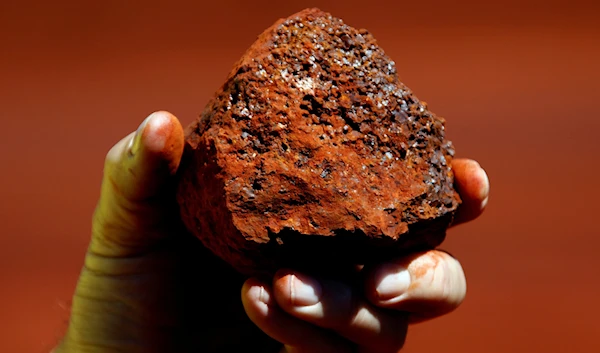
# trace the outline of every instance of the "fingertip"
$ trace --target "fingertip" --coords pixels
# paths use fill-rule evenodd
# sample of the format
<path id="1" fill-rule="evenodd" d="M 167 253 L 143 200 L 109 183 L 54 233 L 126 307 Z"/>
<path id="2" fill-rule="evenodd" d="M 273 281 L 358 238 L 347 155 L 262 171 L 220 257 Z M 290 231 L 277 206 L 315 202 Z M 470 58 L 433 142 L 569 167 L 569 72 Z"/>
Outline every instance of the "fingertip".
<path id="1" fill-rule="evenodd" d="M 273 291 L 276 298 L 289 298 L 291 295 L 290 290 L 293 280 L 294 276 L 298 274 L 297 272 L 290 269 L 283 268 L 278 270 L 273 277 L 272 284 Z"/>
<path id="2" fill-rule="evenodd" d="M 270 299 L 270 292 L 264 283 L 255 278 L 250 278 L 242 285 L 242 302 L 245 309 L 250 318 L 254 320 L 258 319 L 257 315 L 265 318 L 268 314 Z"/>
<path id="3" fill-rule="evenodd" d="M 117 143 L 110 149 L 105 158 L 104 173 L 105 186 L 102 192 L 117 195 L 137 204 L 172 192 L 170 188 L 165 188 L 177 171 L 183 154 L 184 138 L 183 128 L 177 118 L 171 113 L 164 111 L 158 111 L 149 115 L 138 127 L 136 131 L 131 133 Z M 137 216 L 128 210 L 120 210 L 132 218 L 137 220 Z"/>
<path id="4" fill-rule="evenodd" d="M 455 182 L 460 189 L 468 196 L 477 200 L 482 201 L 488 197 L 489 193 L 489 180 L 486 172 L 477 161 L 469 159 L 458 159 L 452 162 L 452 166 L 455 176 Z"/>
<path id="5" fill-rule="evenodd" d="M 313 306 L 319 303 L 321 298 L 323 289 L 321 283 L 316 279 L 310 276 L 294 271 L 284 269 L 277 272 L 273 280 L 273 294 L 279 306 L 286 310 L 294 310 L 294 308 L 299 308 Z"/>
<path id="6" fill-rule="evenodd" d="M 177 218 L 172 208 L 174 176 L 179 165 L 183 150 L 183 129 L 175 116 L 165 111 L 159 111 L 149 115 L 141 124 L 136 131 L 131 133 L 114 145 L 106 155 L 100 201 L 94 214 L 94 251 L 104 254 L 130 254 L 144 251 L 164 237 L 169 236 L 169 232 L 163 232 L 162 228 Z"/>
<path id="7" fill-rule="evenodd" d="M 388 262 L 380 265 L 373 269 L 367 277 L 367 281 L 365 287 L 366 291 L 365 295 L 372 303 L 382 305 L 388 305 L 398 301 L 406 294 L 410 287 L 412 280 L 411 275 L 406 265 L 399 262 Z"/>
<path id="8" fill-rule="evenodd" d="M 481 167 L 479 163 L 472 161 L 475 163 L 470 171 L 472 174 L 472 178 L 474 185 L 474 195 L 476 199 L 480 200 L 481 207 L 484 208 L 487 202 L 489 195 L 490 188 L 488 175 L 485 170 Z"/>
<path id="9" fill-rule="evenodd" d="M 453 257 L 447 253 L 439 250 L 432 250 L 413 254 L 369 269 L 365 285 L 365 295 L 372 304 L 381 308 L 410 312 L 414 322 L 446 314 L 457 308 L 462 302 L 466 295 L 466 281 L 464 272 L 460 263 Z"/>
<path id="10" fill-rule="evenodd" d="M 455 186 L 462 200 L 462 205 L 460 206 L 453 225 L 455 225 L 475 219 L 482 214 L 486 207 L 489 199 L 490 185 L 488 175 L 478 162 L 470 159 L 457 159 L 452 162 L 452 167 L 455 179 Z"/>
<path id="11" fill-rule="evenodd" d="M 413 285 L 413 278 L 409 266 L 414 259 L 426 253 L 424 252 L 418 252 L 410 255 L 398 258 L 382 263 L 372 265 L 365 269 L 365 278 L 364 295 L 374 305 L 385 308 L 392 307 L 405 298 Z"/>
<path id="12" fill-rule="evenodd" d="M 171 151 L 175 147 L 183 145 L 183 129 L 178 119 L 171 113 L 164 111 L 158 111 L 151 114 L 147 119 L 147 123 L 142 134 L 142 137 L 144 144 L 149 151 L 157 152 L 161 152 L 166 149 Z"/>
<path id="13" fill-rule="evenodd" d="M 174 115 L 166 111 L 157 111 L 148 116 L 139 127 L 133 140 L 130 149 L 131 155 L 143 155 L 142 158 L 157 159 L 162 162 L 167 162 L 172 175 L 179 165 L 183 153 L 184 141 L 184 133 L 180 122 Z"/>
<path id="14" fill-rule="evenodd" d="M 276 294 L 281 293 L 289 292 L 289 284 L 290 278 L 294 275 L 294 271 L 287 269 L 279 269 L 273 277 L 272 285 L 273 289 Z"/>

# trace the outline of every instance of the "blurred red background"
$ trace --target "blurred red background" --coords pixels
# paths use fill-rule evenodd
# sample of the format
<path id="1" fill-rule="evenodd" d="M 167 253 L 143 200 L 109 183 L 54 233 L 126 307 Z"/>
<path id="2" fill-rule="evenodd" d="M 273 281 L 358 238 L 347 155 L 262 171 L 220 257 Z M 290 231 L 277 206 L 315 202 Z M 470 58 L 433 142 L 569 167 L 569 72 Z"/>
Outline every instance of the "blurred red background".
<path id="1" fill-rule="evenodd" d="M 48 352 L 65 330 L 68 303 L 78 275 L 90 232 L 90 219 L 99 191 L 104 156 L 112 144 L 131 131 L 152 111 L 163 109 L 173 112 L 186 124 L 194 119 L 235 62 L 260 32 L 279 18 L 316 5 L 355 26 L 369 29 L 396 63 L 402 79 L 437 113 L 447 119 L 447 130 L 460 155 L 478 159 L 491 177 L 492 192 L 488 210 L 480 220 L 451 230 L 445 247 L 463 262 L 469 282 L 469 294 L 463 306 L 451 315 L 411 328 L 405 352 L 600 352 L 600 276 L 598 214 L 600 158 L 600 118 L 597 105 L 600 101 L 600 7 L 599 2 L 511 0 L 482 2 L 474 0 L 372 1 L 215 1 L 125 2 L 116 0 L 87 2 L 73 1 L 0 1 L 0 93 L 2 132 L 0 147 L 0 225 L 2 246 L 0 250 L 0 352 Z"/>

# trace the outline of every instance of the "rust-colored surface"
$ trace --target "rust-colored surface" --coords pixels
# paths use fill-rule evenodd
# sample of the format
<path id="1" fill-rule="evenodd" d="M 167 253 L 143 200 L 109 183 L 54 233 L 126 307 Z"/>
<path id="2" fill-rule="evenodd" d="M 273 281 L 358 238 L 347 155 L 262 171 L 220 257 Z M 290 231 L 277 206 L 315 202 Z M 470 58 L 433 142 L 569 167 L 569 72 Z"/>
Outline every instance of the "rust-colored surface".
<path id="1" fill-rule="evenodd" d="M 410 327 L 405 352 L 507 353 L 595 353 L 600 351 L 600 306 L 598 205 L 600 189 L 594 186 L 600 171 L 598 92 L 600 52 L 599 2 L 583 1 L 558 2 L 531 0 L 477 1 L 322 1 L 310 3 L 371 31 L 388 55 L 394 59 L 401 79 L 438 114 L 448 119 L 447 134 L 456 145 L 456 156 L 476 158 L 489 173 L 492 187 L 489 207 L 478 221 L 450 230 L 443 246 L 461 261 L 468 278 L 468 295 L 461 308 L 446 317 Z M 104 155 L 113 144 L 130 132 L 152 111 L 167 108 L 189 125 L 221 84 L 230 68 L 261 31 L 276 19 L 309 6 L 293 2 L 253 1 L 145 1 L 143 5 L 120 1 L 86 2 L 68 0 L 55 2 L 37 1 L 0 1 L 0 97 L 2 132 L 0 143 L 0 238 L 0 352 L 48 352 L 66 327 L 67 305 L 81 267 L 90 231 L 90 220 L 98 196 Z"/>
<path id="2" fill-rule="evenodd" d="M 243 273 L 273 272 L 282 267 L 309 267 L 317 270 L 372 261 L 411 249 L 440 245 L 460 200 L 453 186 L 453 178 L 450 166 L 454 150 L 451 143 L 445 139 L 444 121 L 431 112 L 398 78 L 395 63 L 384 53 L 368 30 L 357 30 L 330 14 L 316 9 L 307 9 L 278 21 L 263 33 L 234 67 L 223 86 L 209 103 L 199 119 L 189 126 L 186 135 L 189 159 L 183 170 L 178 197 L 183 218 L 188 228 L 208 247 Z"/>

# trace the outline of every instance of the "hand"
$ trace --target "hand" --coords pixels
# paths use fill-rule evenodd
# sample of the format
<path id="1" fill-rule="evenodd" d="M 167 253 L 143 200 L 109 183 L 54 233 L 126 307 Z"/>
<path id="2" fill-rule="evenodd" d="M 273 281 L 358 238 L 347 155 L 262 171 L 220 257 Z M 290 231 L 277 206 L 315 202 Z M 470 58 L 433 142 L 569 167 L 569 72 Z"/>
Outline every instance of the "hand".
<path id="1" fill-rule="evenodd" d="M 249 279 L 244 284 L 242 298 L 246 311 L 253 322 L 271 337 L 285 344 L 283 352 L 337 352 L 360 352 L 379 353 L 398 352 L 403 346 L 409 324 L 420 322 L 446 314 L 457 308 L 466 295 L 466 279 L 460 263 L 447 253 L 437 250 L 432 250 L 414 254 L 361 270 L 365 279 L 364 289 L 360 290 L 344 283 L 327 280 L 286 269 L 280 270 L 271 283 L 262 283 L 255 279 Z M 475 219 L 482 213 L 488 203 L 489 183 L 486 173 L 475 161 L 464 159 L 455 159 L 452 165 L 455 176 L 455 183 L 463 201 L 454 222 L 453 226 Z"/>
<path id="2" fill-rule="evenodd" d="M 204 248 L 199 241 L 186 232 L 179 220 L 174 195 L 174 179 L 183 151 L 183 131 L 178 120 L 167 112 L 158 112 L 149 116 L 138 129 L 115 145 L 107 155 L 100 198 L 93 219 L 91 240 L 73 299 L 68 331 L 55 352 L 168 352 L 260 350 L 266 352 L 279 350 L 284 342 L 286 351 L 341 352 L 359 347 L 362 351 L 385 352 L 400 349 L 408 323 L 434 317 L 453 310 L 465 296 L 465 279 L 460 265 L 447 254 L 436 251 L 412 255 L 387 264 L 365 269 L 366 290 L 363 294 L 341 283 L 324 281 L 284 269 L 268 284 L 245 279 Z M 487 177 L 474 161 L 456 160 L 454 164 L 457 184 L 464 202 L 456 222 L 468 221 L 481 213 L 487 199 Z M 393 291 L 404 293 L 394 297 Z M 274 339 L 269 339 L 257 327 Z M 239 292 L 243 285 L 241 302 Z"/>

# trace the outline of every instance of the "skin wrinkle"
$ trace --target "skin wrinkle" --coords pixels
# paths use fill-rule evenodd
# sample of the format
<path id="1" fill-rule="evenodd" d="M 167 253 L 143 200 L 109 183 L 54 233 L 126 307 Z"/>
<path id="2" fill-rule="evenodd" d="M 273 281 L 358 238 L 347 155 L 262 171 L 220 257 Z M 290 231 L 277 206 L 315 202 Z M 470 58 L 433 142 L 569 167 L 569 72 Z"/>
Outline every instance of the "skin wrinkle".
<path id="1" fill-rule="evenodd" d="M 150 272 L 157 272 L 176 269 L 174 265 L 169 265 L 170 258 L 165 254 L 159 253 L 153 253 L 150 262 L 147 254 L 141 254 L 124 257 L 111 257 L 96 253 L 92 250 L 88 250 L 84 263 L 84 267 L 96 273 L 114 277 L 144 274 Z"/>
<path id="2" fill-rule="evenodd" d="M 137 238 L 123 236 L 123 234 L 129 234 L 129 232 L 123 230 L 118 224 L 111 225 L 110 223 L 106 223 L 92 228 L 92 233 L 96 242 L 92 242 L 91 246 L 98 245 L 110 248 L 114 251 L 121 251 L 122 255 L 117 255 L 114 257 L 128 256 L 136 253 L 135 248 L 142 248 L 145 249 L 149 248 L 148 244 L 144 244 L 143 246 L 136 246 Z M 150 239 L 146 232 L 145 237 Z M 115 232 L 111 232 L 111 228 L 115 230 Z M 123 247 L 128 251 L 124 251 Z M 141 251 L 140 249 L 136 251 Z"/>
<path id="3" fill-rule="evenodd" d="M 130 342 L 130 348 L 141 347 L 146 343 L 147 345 L 145 337 L 134 338 L 132 337 L 140 335 L 133 332 L 123 332 L 123 330 L 111 333 L 111 337 L 110 340 L 96 338 L 93 331 L 111 331 L 112 326 L 117 327 L 127 322 L 126 318 L 116 318 L 112 321 L 106 323 L 108 327 L 87 327 L 83 329 L 75 329 L 71 331 L 67 346 L 71 346 L 74 342 L 77 346 L 91 348 L 98 346 L 114 346 L 114 348 L 123 348 L 127 349 L 129 347 L 123 347 L 124 342 Z M 75 317 L 80 319 L 82 322 L 94 320 L 94 317 L 77 315 Z M 127 323 L 127 325 L 135 327 L 137 325 L 137 330 L 126 330 L 129 331 L 139 331 L 145 329 L 144 327 L 136 323 Z M 79 350 L 75 350 L 75 352 L 82 352 Z M 115 350 L 110 350 L 107 352 L 112 352 Z"/>
<path id="4" fill-rule="evenodd" d="M 112 188 L 112 190 L 116 195 L 126 199 L 127 198 L 123 192 L 120 189 L 117 182 L 114 178 L 112 174 L 110 174 L 106 176 L 106 178 Z"/>
<path id="5" fill-rule="evenodd" d="M 109 237 L 105 236 L 105 232 L 113 228 L 117 230 L 116 226 L 101 226 L 94 222 L 94 224 L 92 227 L 92 239 L 89 247 L 94 253 L 99 254 L 106 257 L 120 257 L 125 256 L 123 249 L 119 248 L 123 245 L 113 241 L 111 241 Z M 94 220 L 97 221 L 96 217 Z"/>
<path id="6" fill-rule="evenodd" d="M 156 315 L 154 310 L 156 305 L 155 300 L 146 300 L 144 296 L 136 296 L 131 293 L 137 293 L 139 288 L 147 287 L 149 291 L 156 289 L 148 285 L 148 281 L 152 276 L 152 274 L 131 275 L 118 277 L 108 275 L 99 274 L 84 267 L 80 282 L 75 293 L 76 297 L 85 299 L 99 303 L 103 307 L 103 311 L 108 311 L 116 317 L 121 317 L 129 321 L 129 318 L 139 317 L 143 320 L 130 320 L 138 326 L 157 327 L 169 327 L 173 326 L 175 322 L 173 318 L 168 315 Z M 102 289 L 94 289 L 91 284 L 99 281 L 103 283 Z M 83 303 L 79 302 L 80 306 L 88 307 L 89 303 Z M 119 308 L 115 310 L 109 310 L 115 306 Z"/>
<path id="7" fill-rule="evenodd" d="M 110 300 L 105 298 L 101 299 L 90 295 L 78 292 L 80 293 L 75 293 L 76 298 L 80 300 L 79 305 L 73 307 L 71 313 L 74 318 L 84 318 L 89 317 L 91 320 L 97 313 L 101 313 L 104 317 L 108 312 L 114 320 L 125 321 L 129 321 L 133 323 L 133 328 L 141 324 L 141 323 L 137 321 L 129 319 L 130 315 L 124 315 L 125 310 L 121 307 L 130 307 L 121 300 L 114 299 Z M 93 312 L 89 310 L 89 307 L 99 307 L 100 310 Z M 89 302 L 94 302 L 97 304 L 92 304 Z"/>
<path id="8" fill-rule="evenodd" d="M 95 238 L 104 239 L 117 245 L 132 248 L 138 241 L 139 236 L 124 236 L 121 234 L 131 234 L 136 229 L 143 229 L 142 236 L 150 240 L 157 241 L 161 239 L 169 220 L 157 211 L 157 207 L 153 204 L 132 202 L 124 198 L 120 198 L 116 199 L 111 197 L 110 200 L 104 200 L 107 202 L 100 203 L 94 215 L 94 220 L 92 230 Z M 125 210 L 127 212 L 113 212 L 114 208 L 109 208 L 106 204 L 116 204 L 118 208 Z M 137 215 L 134 217 L 127 217 L 126 214 Z M 143 247 L 150 247 L 148 243 Z"/>
<path id="9" fill-rule="evenodd" d="M 94 339 L 98 336 L 93 334 L 93 332 L 86 332 L 91 329 L 87 329 L 81 330 L 77 328 L 71 328 L 71 335 L 69 340 L 65 342 L 65 346 L 61 349 L 56 351 L 71 351 L 75 347 L 75 352 L 98 352 L 97 348 L 102 348 L 101 352 L 109 351 L 110 352 L 144 352 L 143 341 L 132 339 L 119 338 L 113 337 L 110 341 Z M 75 317 L 84 320 L 94 320 L 92 319 L 80 314 Z M 135 325 L 130 327 L 136 327 Z"/>
<path id="10" fill-rule="evenodd" d="M 149 197 L 145 199 L 132 199 L 132 197 L 128 197 L 115 186 L 113 184 L 113 190 L 117 193 L 109 200 L 115 202 L 116 206 L 121 208 L 128 213 L 132 215 L 143 213 L 158 213 L 156 209 L 156 205 L 153 203 L 158 203 L 161 199 L 161 195 Z M 130 218 L 137 220 L 145 218 L 137 216 Z M 109 212 L 113 213 L 113 208 Z M 109 177 L 110 181 L 113 179 Z"/>

